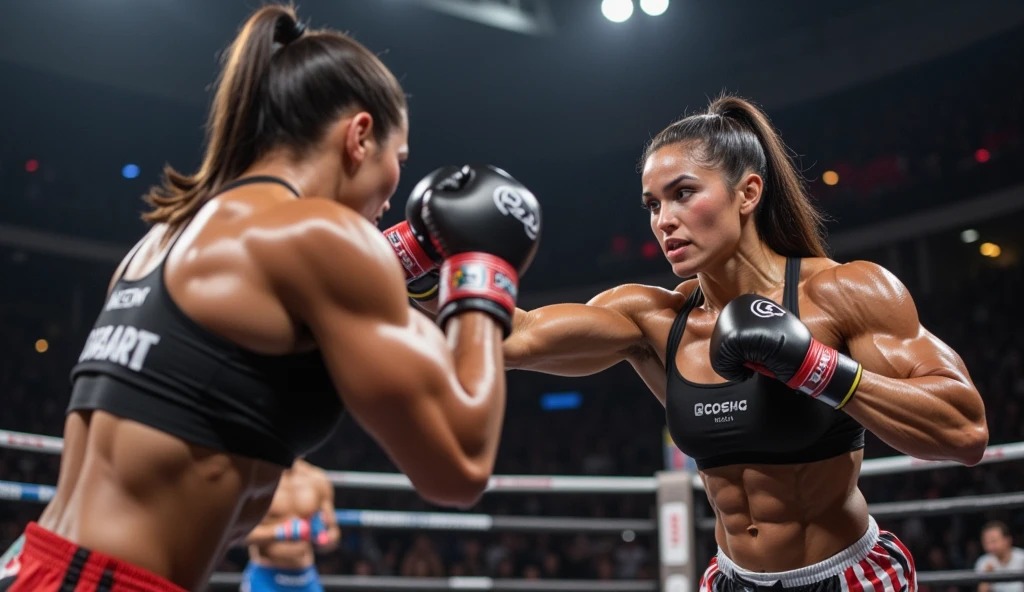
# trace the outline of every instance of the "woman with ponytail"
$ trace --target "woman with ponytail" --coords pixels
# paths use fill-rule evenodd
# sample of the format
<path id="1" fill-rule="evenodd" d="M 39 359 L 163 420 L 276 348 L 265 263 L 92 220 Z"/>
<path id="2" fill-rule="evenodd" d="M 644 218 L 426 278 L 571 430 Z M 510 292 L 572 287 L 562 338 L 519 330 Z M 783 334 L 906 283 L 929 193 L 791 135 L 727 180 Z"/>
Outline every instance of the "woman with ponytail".
<path id="1" fill-rule="evenodd" d="M 585 304 L 561 304 L 515 313 L 513 335 L 504 343 L 508 367 L 568 376 L 593 374 L 624 360 L 630 363 L 665 407 L 669 433 L 685 455 L 694 458 L 717 520 L 715 535 L 720 550 L 701 580 L 701 590 L 732 591 L 777 587 L 805 590 L 915 590 L 914 562 L 898 538 L 878 529 L 857 486 L 866 428 L 897 450 L 919 458 L 974 464 L 982 458 L 988 437 L 982 401 L 959 355 L 921 326 L 913 300 L 899 280 L 876 264 L 860 261 L 842 264 L 827 258 L 821 216 L 814 208 L 781 139 L 760 109 L 744 99 L 726 95 L 712 102 L 708 110 L 673 123 L 651 141 L 643 156 L 641 205 L 675 275 L 688 279 L 672 290 L 629 284 L 606 291 Z"/>
<path id="2" fill-rule="evenodd" d="M 0 592 L 102 591 L 149 592 L 205 589 L 210 574 L 228 548 L 240 544 L 267 513 L 283 471 L 326 440 L 346 410 L 371 433 L 426 500 L 448 506 L 468 507 L 482 494 L 492 470 L 503 418 L 505 394 L 501 340 L 510 329 L 518 275 L 530 265 L 541 225 L 536 198 L 505 173 L 492 167 L 443 167 L 416 186 L 408 220 L 383 235 L 376 226 L 399 182 L 400 165 L 408 156 L 406 98 L 395 77 L 373 53 L 347 36 L 328 30 L 307 30 L 290 6 L 261 7 L 246 21 L 226 54 L 209 116 L 205 157 L 198 171 L 189 175 L 167 168 L 163 184 L 148 195 L 150 229 L 119 265 L 100 313 L 72 373 L 73 386 L 64 429 L 64 447 L 56 493 L 37 522 L 27 525 L 22 553 L 0 577 Z M 440 327 L 410 308 L 402 264 L 415 260 L 424 273 L 438 266 L 446 279 L 456 264 L 506 280 L 500 285 L 445 287 Z M 260 541 L 294 547 L 322 540 L 326 527 L 316 506 L 304 515 L 287 514 Z M 530 225 L 500 212 L 492 203 L 496 185 L 517 201 Z M 281 580 L 319 586 L 303 572 Z"/>

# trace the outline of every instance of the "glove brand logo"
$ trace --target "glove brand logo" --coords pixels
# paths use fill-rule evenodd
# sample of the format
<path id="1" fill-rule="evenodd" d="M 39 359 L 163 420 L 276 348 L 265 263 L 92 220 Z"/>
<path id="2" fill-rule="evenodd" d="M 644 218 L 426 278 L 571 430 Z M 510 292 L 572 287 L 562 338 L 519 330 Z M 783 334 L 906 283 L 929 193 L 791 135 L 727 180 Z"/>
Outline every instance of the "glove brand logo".
<path id="1" fill-rule="evenodd" d="M 513 280 L 501 272 L 496 272 L 494 280 L 495 286 L 511 295 L 513 299 L 517 298 L 517 286 Z"/>
<path id="2" fill-rule="evenodd" d="M 522 223 L 526 234 L 531 240 L 536 240 L 540 225 L 536 212 L 528 211 L 525 205 L 526 201 L 516 188 L 506 185 L 501 185 L 494 190 L 493 198 L 496 208 L 504 215 L 510 215 Z"/>
<path id="3" fill-rule="evenodd" d="M 390 232 L 385 235 L 391 243 L 402 264 L 404 269 L 410 274 L 414 274 L 418 267 L 411 257 L 408 253 L 397 232 Z"/>
<path id="4" fill-rule="evenodd" d="M 783 316 L 786 311 L 781 307 L 772 301 L 763 299 L 759 299 L 754 301 L 751 305 L 751 312 L 758 317 L 766 319 L 777 316 Z"/>
<path id="5" fill-rule="evenodd" d="M 457 288 L 483 288 L 486 283 L 486 270 L 483 266 L 474 264 L 467 264 L 461 266 L 452 273 L 451 280 L 452 287 Z"/>
<path id="6" fill-rule="evenodd" d="M 736 411 L 747 411 L 747 400 L 741 400 L 739 401 L 731 401 L 711 403 L 697 403 L 694 407 L 694 415 L 698 417 L 706 415 L 719 415 Z"/>

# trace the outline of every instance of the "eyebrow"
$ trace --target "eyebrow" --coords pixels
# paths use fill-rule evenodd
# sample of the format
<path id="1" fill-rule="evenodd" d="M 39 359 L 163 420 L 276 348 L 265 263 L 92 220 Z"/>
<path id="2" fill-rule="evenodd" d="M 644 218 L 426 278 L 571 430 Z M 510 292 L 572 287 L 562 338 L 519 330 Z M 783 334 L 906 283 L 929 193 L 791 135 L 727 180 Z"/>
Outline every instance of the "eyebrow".
<path id="1" fill-rule="evenodd" d="M 667 191 L 681 182 L 685 180 L 699 180 L 694 176 L 684 173 L 675 178 L 664 185 L 662 189 L 663 192 L 667 192 Z M 649 197 L 653 197 L 653 195 L 650 191 L 642 192 L 642 198 Z"/>

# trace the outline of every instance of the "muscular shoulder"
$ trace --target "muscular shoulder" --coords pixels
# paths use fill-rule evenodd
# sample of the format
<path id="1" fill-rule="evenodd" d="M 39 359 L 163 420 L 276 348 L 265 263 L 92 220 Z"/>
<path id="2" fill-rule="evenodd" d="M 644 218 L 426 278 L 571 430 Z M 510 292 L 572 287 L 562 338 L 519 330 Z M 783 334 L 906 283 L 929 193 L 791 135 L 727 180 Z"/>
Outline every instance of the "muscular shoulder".
<path id="1" fill-rule="evenodd" d="M 261 213 L 251 232 L 246 233 L 246 244 L 276 291 L 288 300 L 317 296 L 339 298 L 379 309 L 392 301 L 401 310 L 406 309 L 400 265 L 379 229 L 351 210 L 331 201 L 319 199 L 304 199 L 285 203 Z"/>
<path id="2" fill-rule="evenodd" d="M 661 312 L 667 309 L 677 309 L 696 287 L 697 281 L 691 280 L 682 284 L 673 291 L 655 286 L 640 284 L 626 284 L 604 291 L 590 300 L 587 304 L 614 310 L 633 320 L 638 321 L 650 314 Z"/>
<path id="3" fill-rule="evenodd" d="M 866 261 L 856 261 L 840 264 L 830 260 L 815 260 L 820 269 L 812 270 L 804 285 L 805 295 L 824 311 L 828 313 L 844 327 L 854 330 L 859 325 L 872 325 L 879 321 L 889 324 L 905 322 L 917 324 L 918 320 L 914 304 L 908 290 L 896 276 L 878 264 Z"/>

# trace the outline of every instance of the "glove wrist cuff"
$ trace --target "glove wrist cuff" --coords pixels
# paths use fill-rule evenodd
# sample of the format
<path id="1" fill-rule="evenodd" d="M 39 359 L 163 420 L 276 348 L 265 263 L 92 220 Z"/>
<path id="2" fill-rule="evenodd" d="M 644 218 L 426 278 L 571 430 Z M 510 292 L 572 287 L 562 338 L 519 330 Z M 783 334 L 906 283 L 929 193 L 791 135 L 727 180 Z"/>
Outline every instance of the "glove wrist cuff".
<path id="1" fill-rule="evenodd" d="M 786 384 L 791 388 L 818 400 L 836 409 L 840 409 L 848 403 L 859 385 L 862 374 L 862 366 L 848 357 L 812 338 L 810 346 L 803 362 L 798 370 Z"/>
<path id="2" fill-rule="evenodd" d="M 514 312 L 518 289 L 518 275 L 513 267 L 503 259 L 486 253 L 472 252 L 453 255 L 444 261 L 441 267 L 439 290 L 439 315 L 438 320 L 443 329 L 449 318 L 458 312 L 469 310 L 476 310 L 489 313 L 504 325 L 506 335 L 510 332 L 511 318 Z"/>
<path id="3" fill-rule="evenodd" d="M 424 249 L 416 238 L 415 234 L 406 220 L 384 231 L 384 235 L 388 240 L 402 264 L 407 280 L 411 280 L 421 277 L 436 268 L 436 263 Z"/>

